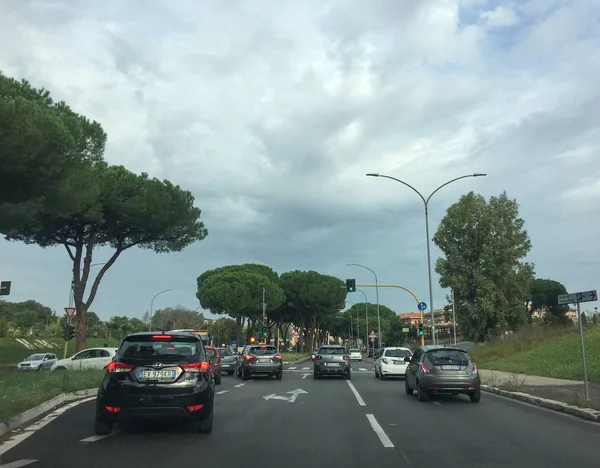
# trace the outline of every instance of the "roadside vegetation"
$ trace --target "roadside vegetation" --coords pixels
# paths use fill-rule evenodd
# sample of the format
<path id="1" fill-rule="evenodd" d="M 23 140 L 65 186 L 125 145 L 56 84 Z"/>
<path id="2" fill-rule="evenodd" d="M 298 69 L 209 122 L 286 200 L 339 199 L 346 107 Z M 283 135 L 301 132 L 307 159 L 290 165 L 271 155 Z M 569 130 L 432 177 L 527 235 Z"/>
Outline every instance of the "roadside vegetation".
<path id="1" fill-rule="evenodd" d="M 477 346 L 471 354 L 478 366 L 485 369 L 573 380 L 583 380 L 583 374 L 579 333 L 576 326 L 563 327 L 534 325 L 524 327 L 515 333 L 502 339 L 497 339 L 484 345 Z M 585 328 L 584 339 L 586 351 L 588 378 L 590 382 L 600 383 L 600 326 L 592 325 Z"/>
<path id="2" fill-rule="evenodd" d="M 104 375 L 104 371 L 56 372 L 20 372 L 2 371 L 0 375 L 0 420 L 4 420 L 15 416 L 61 394 L 99 387 Z"/>

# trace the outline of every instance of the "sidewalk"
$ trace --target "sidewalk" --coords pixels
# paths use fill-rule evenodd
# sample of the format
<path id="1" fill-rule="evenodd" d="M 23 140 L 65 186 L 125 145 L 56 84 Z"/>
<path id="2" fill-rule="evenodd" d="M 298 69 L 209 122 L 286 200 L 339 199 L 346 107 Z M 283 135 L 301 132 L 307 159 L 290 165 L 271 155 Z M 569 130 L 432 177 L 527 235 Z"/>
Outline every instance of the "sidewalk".
<path id="1" fill-rule="evenodd" d="M 493 371 L 481 369 L 479 370 L 482 382 L 484 384 L 510 391 L 521 392 L 544 398 L 552 399 L 578 406 L 592 408 L 600 410 L 600 384 L 596 383 L 588 383 L 590 400 L 586 401 L 585 397 L 584 382 L 578 381 L 520 374 L 500 371 Z"/>

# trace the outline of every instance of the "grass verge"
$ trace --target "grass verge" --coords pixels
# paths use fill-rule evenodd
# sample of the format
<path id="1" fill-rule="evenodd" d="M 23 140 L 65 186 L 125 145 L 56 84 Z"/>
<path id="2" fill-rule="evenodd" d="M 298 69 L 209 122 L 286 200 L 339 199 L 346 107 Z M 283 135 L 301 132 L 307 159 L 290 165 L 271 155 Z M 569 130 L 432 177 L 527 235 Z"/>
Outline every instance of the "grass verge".
<path id="1" fill-rule="evenodd" d="M 27 372 L 27 373 L 7 371 L 0 373 L 0 420 L 10 418 L 47 401 L 61 394 L 90 388 L 99 387 L 105 372 L 100 370 L 98 371 L 61 372 Z"/>
<path id="2" fill-rule="evenodd" d="M 583 370 L 581 360 L 581 350 L 579 334 L 577 327 L 563 328 L 556 328 L 540 326 L 532 326 L 524 328 L 510 337 L 496 340 L 485 345 L 476 347 L 471 354 L 478 366 L 484 369 L 573 380 L 583 380 Z M 600 383 L 600 326 L 589 326 L 584 333 L 588 378 L 590 382 Z"/>
<path id="3" fill-rule="evenodd" d="M 311 357 L 311 353 L 306 353 L 286 352 L 282 352 L 281 354 L 284 362 L 288 362 L 288 363 L 301 361 L 302 360 L 307 359 Z"/>

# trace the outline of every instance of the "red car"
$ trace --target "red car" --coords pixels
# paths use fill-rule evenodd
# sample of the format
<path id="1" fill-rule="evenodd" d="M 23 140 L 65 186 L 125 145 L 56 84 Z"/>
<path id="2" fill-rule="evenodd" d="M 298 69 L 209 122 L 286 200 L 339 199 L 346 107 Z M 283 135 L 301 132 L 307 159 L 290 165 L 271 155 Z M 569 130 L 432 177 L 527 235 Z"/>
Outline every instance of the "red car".
<path id="1" fill-rule="evenodd" d="M 215 380 L 215 384 L 220 384 L 221 382 L 222 361 L 218 351 L 216 347 L 210 346 L 205 346 L 206 358 L 210 363 L 211 358 L 217 357 L 218 362 L 214 364 L 210 364 Z"/>

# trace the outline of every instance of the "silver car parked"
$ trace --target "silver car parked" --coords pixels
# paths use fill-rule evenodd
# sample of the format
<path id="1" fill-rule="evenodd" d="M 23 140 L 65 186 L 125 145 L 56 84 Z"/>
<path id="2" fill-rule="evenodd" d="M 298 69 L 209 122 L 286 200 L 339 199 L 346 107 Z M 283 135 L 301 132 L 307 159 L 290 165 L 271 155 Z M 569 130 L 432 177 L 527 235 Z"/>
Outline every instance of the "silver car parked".
<path id="1" fill-rule="evenodd" d="M 418 347 L 411 358 L 405 358 L 409 363 L 406 371 L 405 386 L 406 394 L 411 396 L 416 389 L 418 401 L 428 401 L 431 396 L 436 393 L 443 393 L 456 395 L 461 394 L 469 395 L 472 403 L 479 403 L 481 396 L 481 387 L 480 377 L 476 366 L 465 351 L 458 347 L 434 345 Z"/>
<path id="2" fill-rule="evenodd" d="M 40 353 L 38 354 L 31 354 L 28 358 L 21 362 L 17 366 L 17 371 L 36 371 L 49 370 L 52 366 L 57 360 L 56 354 L 50 353 Z"/>

